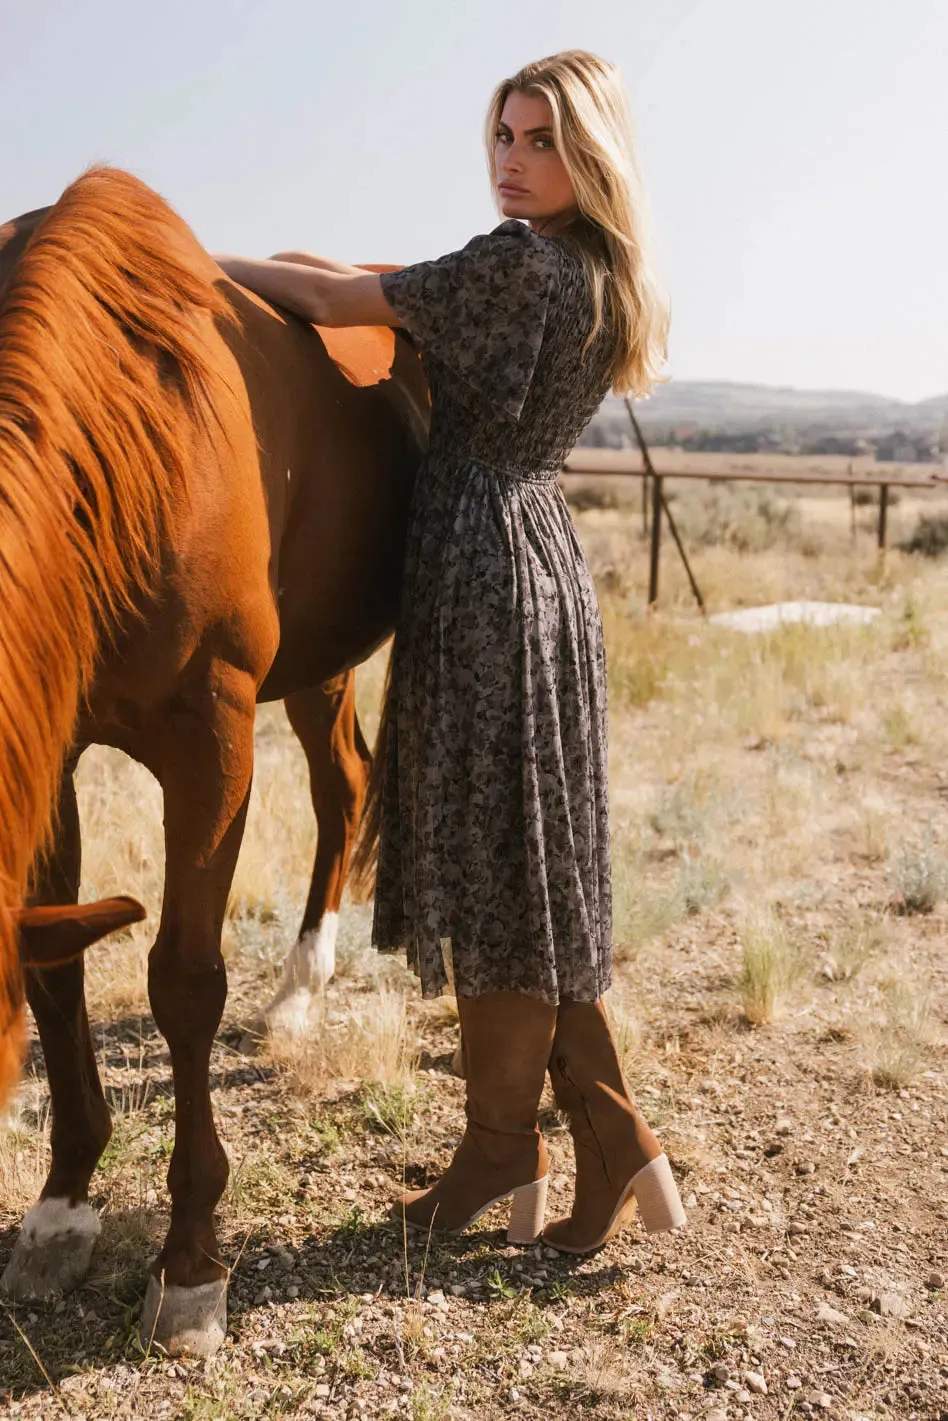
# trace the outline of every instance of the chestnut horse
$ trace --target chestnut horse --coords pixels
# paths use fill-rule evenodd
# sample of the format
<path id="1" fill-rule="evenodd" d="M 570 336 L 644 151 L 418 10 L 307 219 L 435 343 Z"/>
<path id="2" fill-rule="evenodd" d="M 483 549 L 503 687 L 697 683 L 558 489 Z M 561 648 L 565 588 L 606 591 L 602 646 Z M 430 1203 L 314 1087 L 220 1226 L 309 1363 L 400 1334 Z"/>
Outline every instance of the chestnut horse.
<path id="1" fill-rule="evenodd" d="M 166 852 L 164 901 L 148 974 L 151 1008 L 170 1049 L 176 1104 L 170 1228 L 149 1280 L 142 1329 L 171 1350 L 212 1351 L 226 1326 L 226 1277 L 212 1219 L 229 1171 L 210 1111 L 209 1056 L 227 991 L 219 938 L 251 788 L 255 702 L 282 698 L 308 758 L 319 833 L 312 887 L 284 998 L 305 992 L 314 954 L 328 956 L 347 860 L 362 808 L 369 756 L 355 717 L 353 669 L 392 632 L 409 496 L 426 437 L 427 388 L 412 344 L 390 329 L 317 331 L 231 284 L 172 210 L 144 184 L 117 169 L 85 173 L 55 205 L 0 227 L 0 1101 L 15 1077 L 21 1048 L 22 981 L 42 1039 L 52 1100 L 52 1163 L 40 1199 L 27 1216 L 3 1282 L 18 1297 L 35 1297 L 76 1284 L 88 1266 L 99 1223 L 88 1203 L 88 1183 L 111 1131 L 85 1011 L 81 947 L 142 913 L 129 899 L 85 909 L 38 907 L 22 913 L 23 971 L 14 920 L 23 905 L 75 905 L 80 883 L 80 842 L 72 772 L 89 743 L 115 745 L 150 769 L 163 787 Z"/>

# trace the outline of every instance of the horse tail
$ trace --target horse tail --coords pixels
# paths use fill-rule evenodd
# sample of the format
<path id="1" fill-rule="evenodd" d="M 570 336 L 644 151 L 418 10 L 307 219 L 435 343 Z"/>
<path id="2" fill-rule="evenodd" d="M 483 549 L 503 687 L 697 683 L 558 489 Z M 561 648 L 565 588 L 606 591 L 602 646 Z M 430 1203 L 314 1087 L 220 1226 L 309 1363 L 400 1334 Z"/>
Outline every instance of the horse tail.
<path id="1" fill-rule="evenodd" d="M 212 362 L 208 349 L 209 317 L 228 318 L 230 309 L 211 281 L 200 248 L 187 227 L 151 189 L 121 170 L 97 167 L 73 182 L 35 230 L 0 301 L 0 1104 L 19 1069 L 23 990 L 12 911 L 27 895 L 31 863 L 49 837 L 63 762 L 99 654 L 155 592 L 173 511 L 185 499 L 195 412 L 207 423 Z"/>
<path id="2" fill-rule="evenodd" d="M 350 864 L 349 877 L 352 890 L 356 898 L 368 897 L 373 890 L 377 866 L 382 814 L 382 793 L 392 714 L 392 654 L 390 653 L 385 677 L 379 726 L 376 738 L 359 828 Z"/>

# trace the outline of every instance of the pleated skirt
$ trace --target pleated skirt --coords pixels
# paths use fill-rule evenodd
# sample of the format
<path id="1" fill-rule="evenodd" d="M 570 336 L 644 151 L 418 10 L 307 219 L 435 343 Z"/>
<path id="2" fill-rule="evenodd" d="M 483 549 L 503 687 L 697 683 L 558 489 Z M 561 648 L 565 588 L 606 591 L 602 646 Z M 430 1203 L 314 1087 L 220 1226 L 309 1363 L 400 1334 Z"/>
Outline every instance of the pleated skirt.
<path id="1" fill-rule="evenodd" d="M 506 472 L 430 451 L 416 481 L 388 694 L 373 942 L 381 951 L 404 950 L 426 997 L 450 990 L 469 997 L 513 989 L 555 1004 L 561 997 L 595 1001 L 610 984 L 612 907 L 608 817 L 606 673 L 601 617 L 591 574 L 555 475 Z"/>

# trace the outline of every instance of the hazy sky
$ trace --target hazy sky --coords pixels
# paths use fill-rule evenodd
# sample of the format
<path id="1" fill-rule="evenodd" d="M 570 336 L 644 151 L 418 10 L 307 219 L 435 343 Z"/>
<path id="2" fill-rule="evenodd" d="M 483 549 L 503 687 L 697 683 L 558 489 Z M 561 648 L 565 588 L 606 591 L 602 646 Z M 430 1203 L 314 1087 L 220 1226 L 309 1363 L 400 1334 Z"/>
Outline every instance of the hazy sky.
<path id="1" fill-rule="evenodd" d="M 90 161 L 105 160 L 130 168 L 166 195 L 210 248 L 261 255 L 292 244 L 345 260 L 407 262 L 444 253 L 499 222 L 490 200 L 481 148 L 482 117 L 492 85 L 526 61 L 569 46 L 593 49 L 619 64 L 631 93 L 661 265 L 673 303 L 672 372 L 680 378 L 725 379 L 815 387 L 856 388 L 913 399 L 948 391 L 948 0 L 510 0 L 277 0 L 168 0 L 149 6 L 123 0 L 0 0 L 0 217 L 49 203 Z"/>

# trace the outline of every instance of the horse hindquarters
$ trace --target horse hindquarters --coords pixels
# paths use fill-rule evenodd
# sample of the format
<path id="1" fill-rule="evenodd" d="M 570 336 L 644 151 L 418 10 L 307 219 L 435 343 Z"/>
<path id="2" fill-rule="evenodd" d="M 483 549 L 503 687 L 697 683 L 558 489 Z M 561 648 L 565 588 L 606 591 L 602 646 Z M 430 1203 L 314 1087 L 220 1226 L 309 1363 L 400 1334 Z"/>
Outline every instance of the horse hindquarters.
<path id="1" fill-rule="evenodd" d="M 335 945 L 339 911 L 350 857 L 362 812 L 371 758 L 357 718 L 355 700 L 355 673 L 351 670 L 321 685 L 285 697 L 287 716 L 306 754 L 310 777 L 311 796 L 318 829 L 317 849 L 308 897 L 298 937 L 285 962 L 283 980 L 276 994 L 250 1026 L 242 1047 L 249 1050 L 259 1038 L 281 1030 L 298 1035 L 306 1030 L 313 996 L 333 977 L 335 969 Z"/>

